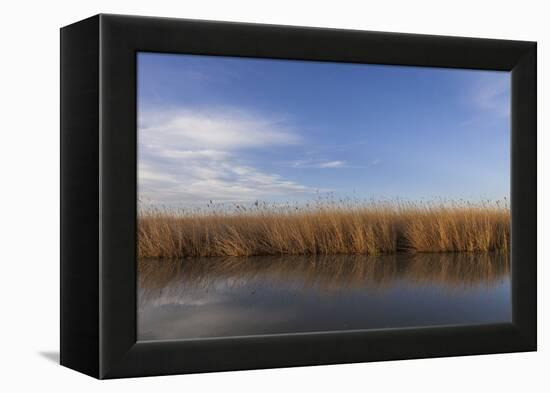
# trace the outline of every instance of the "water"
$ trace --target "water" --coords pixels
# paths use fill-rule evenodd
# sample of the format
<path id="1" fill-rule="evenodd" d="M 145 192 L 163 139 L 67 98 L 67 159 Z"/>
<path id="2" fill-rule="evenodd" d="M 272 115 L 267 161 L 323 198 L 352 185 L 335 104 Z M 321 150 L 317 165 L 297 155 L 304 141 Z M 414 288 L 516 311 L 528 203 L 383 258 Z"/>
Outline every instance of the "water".
<path id="1" fill-rule="evenodd" d="M 139 265 L 138 306 L 138 340 L 181 339 L 346 330 L 464 324 L 481 324 L 511 321 L 510 275 L 508 258 L 501 254 L 456 254 L 395 255 L 374 257 L 370 256 L 317 256 L 230 258 L 213 258 L 178 260 L 140 260 Z"/>

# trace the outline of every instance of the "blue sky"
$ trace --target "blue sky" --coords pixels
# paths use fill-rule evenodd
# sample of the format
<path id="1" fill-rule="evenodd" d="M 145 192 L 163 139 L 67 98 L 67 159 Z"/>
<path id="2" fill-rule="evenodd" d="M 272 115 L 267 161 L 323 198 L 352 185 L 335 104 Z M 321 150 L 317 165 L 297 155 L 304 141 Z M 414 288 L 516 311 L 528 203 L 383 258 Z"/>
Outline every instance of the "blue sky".
<path id="1" fill-rule="evenodd" d="M 510 74 L 506 72 L 356 64 L 145 53 L 138 53 L 138 186 L 140 202 L 170 205 L 201 205 L 210 200 L 231 203 L 261 201 L 307 201 L 329 192 L 338 197 L 388 199 L 501 199 L 509 196 Z"/>

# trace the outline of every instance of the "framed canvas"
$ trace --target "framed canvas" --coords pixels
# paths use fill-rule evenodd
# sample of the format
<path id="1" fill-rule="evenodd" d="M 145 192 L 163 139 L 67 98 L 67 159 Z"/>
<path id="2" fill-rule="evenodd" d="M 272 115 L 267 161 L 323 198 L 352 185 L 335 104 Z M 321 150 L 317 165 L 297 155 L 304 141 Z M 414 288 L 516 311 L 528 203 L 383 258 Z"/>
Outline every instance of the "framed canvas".
<path id="1" fill-rule="evenodd" d="M 61 364 L 97 378 L 108 378 L 530 351 L 536 351 L 536 43 L 528 42 L 110 15 L 98 15 L 61 29 Z"/>

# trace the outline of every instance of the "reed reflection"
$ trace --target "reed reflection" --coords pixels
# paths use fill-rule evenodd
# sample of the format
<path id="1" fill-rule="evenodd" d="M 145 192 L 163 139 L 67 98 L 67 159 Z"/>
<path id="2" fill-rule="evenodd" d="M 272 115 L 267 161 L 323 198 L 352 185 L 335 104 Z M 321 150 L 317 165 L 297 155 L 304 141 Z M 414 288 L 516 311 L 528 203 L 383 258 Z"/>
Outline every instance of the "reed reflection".
<path id="1" fill-rule="evenodd" d="M 506 322 L 511 320 L 509 265 L 508 257 L 505 253 L 486 254 L 454 253 L 450 254 L 399 254 L 379 256 L 348 255 L 334 256 L 307 256 L 184 259 L 186 260 L 147 259 L 139 260 L 138 321 L 138 336 L 140 340 L 175 339 L 358 329 Z"/>
<path id="2" fill-rule="evenodd" d="M 179 292 L 183 295 L 187 292 L 198 289 L 205 290 L 214 286 L 236 287 L 246 285 L 253 281 L 265 285 L 281 285 L 325 292 L 365 288 L 371 291 L 383 291 L 397 284 L 402 285 L 404 281 L 409 285 L 437 285 L 449 290 L 454 290 L 480 286 L 491 287 L 500 283 L 509 276 L 509 259 L 506 253 L 450 253 L 448 254 L 398 254 L 378 256 L 350 255 L 265 257 L 253 257 L 245 258 L 237 257 L 181 259 L 143 259 L 139 261 L 139 275 L 140 301 L 146 301 L 159 296 L 158 290 L 172 297 Z"/>

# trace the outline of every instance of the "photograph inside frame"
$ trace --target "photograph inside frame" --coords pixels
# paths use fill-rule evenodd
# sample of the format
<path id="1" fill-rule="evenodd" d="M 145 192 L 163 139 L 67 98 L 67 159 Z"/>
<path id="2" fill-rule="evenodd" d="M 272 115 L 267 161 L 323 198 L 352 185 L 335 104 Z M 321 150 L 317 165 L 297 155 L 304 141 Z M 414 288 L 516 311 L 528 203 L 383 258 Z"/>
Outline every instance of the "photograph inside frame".
<path id="1" fill-rule="evenodd" d="M 137 168 L 138 340 L 147 341 L 432 326 L 485 324 L 512 321 L 510 273 L 510 72 L 496 71 L 153 53 L 137 53 Z"/>

